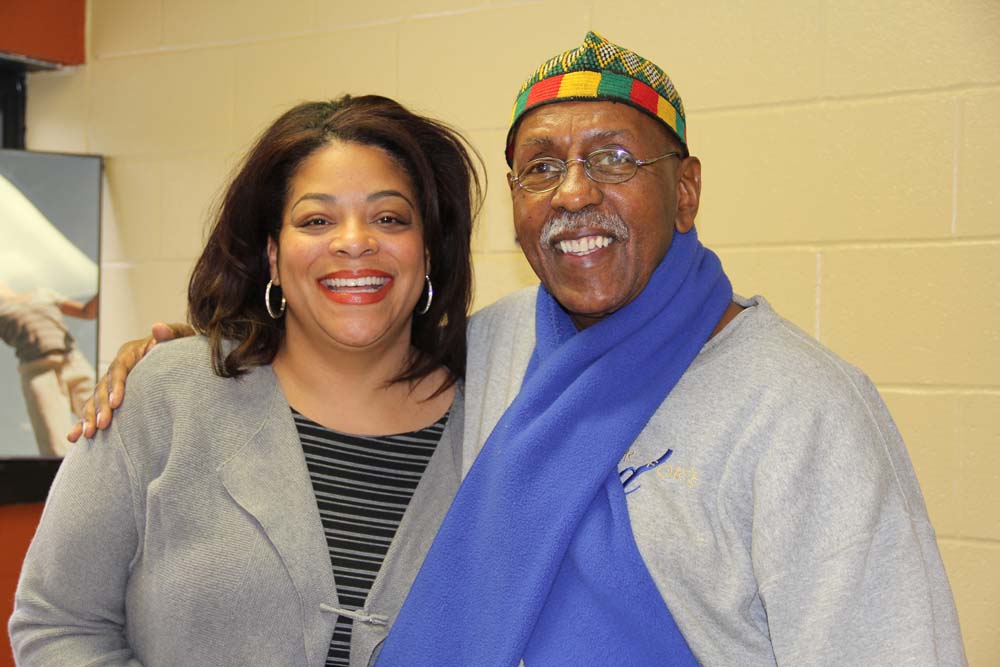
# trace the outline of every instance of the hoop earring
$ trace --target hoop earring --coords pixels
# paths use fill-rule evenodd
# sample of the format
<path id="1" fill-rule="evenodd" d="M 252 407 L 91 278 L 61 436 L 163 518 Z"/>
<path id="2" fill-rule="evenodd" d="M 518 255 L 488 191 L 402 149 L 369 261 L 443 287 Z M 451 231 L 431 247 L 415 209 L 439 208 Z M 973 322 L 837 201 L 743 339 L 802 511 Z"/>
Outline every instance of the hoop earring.
<path id="1" fill-rule="evenodd" d="M 282 317 L 286 308 L 286 300 L 282 292 L 281 299 L 281 303 L 279 311 L 276 314 L 272 307 L 270 294 L 273 282 L 272 280 L 269 280 L 265 290 L 265 306 L 268 313 L 271 318 L 276 320 Z"/>
<path id="2" fill-rule="evenodd" d="M 432 284 L 429 275 L 425 274 L 425 278 L 427 290 L 427 295 L 426 302 L 422 309 L 416 311 L 416 314 L 421 315 L 426 315 L 431 306 L 434 292 Z"/>

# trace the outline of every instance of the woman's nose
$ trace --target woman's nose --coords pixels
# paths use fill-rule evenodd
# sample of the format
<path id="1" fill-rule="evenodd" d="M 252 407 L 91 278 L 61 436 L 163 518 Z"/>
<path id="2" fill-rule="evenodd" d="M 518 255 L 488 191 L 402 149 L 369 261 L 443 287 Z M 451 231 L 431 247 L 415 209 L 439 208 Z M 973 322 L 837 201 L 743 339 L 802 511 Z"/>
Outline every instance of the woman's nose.
<path id="1" fill-rule="evenodd" d="M 331 252 L 351 257 L 358 257 L 375 253 L 378 249 L 378 241 L 371 227 L 363 221 L 352 219 L 343 221 L 333 238 L 330 246 Z"/>

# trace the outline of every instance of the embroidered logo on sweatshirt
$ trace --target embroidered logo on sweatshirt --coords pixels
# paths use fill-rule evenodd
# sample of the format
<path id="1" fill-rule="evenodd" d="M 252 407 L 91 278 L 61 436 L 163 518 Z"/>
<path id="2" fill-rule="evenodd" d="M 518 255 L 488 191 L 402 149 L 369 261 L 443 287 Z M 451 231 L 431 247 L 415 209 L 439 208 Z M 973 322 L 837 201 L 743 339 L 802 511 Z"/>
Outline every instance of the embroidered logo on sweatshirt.
<path id="1" fill-rule="evenodd" d="M 665 481 L 680 482 L 691 488 L 698 484 L 699 474 L 696 469 L 670 464 L 664 465 L 674 452 L 669 448 L 663 455 L 656 459 L 640 465 L 630 465 L 620 471 L 619 475 L 627 495 L 641 488 L 637 480 L 640 475 L 651 470 L 655 470 L 656 477 Z M 623 463 L 630 463 L 638 458 L 637 451 L 629 450 L 623 458 Z"/>
<path id="2" fill-rule="evenodd" d="M 641 488 L 636 479 L 642 474 L 658 467 L 672 455 L 673 449 L 668 449 L 661 457 L 637 467 L 631 466 L 627 467 L 619 472 L 620 478 L 625 489 L 625 494 L 627 495 Z M 625 457 L 626 461 L 633 452 L 630 450 Z"/>

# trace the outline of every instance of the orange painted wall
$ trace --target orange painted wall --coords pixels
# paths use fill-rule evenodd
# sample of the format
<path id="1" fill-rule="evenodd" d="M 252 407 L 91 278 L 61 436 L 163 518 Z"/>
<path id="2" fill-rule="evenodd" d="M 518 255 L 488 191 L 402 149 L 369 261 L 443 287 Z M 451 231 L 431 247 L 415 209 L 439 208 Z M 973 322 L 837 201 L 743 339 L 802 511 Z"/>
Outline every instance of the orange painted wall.
<path id="1" fill-rule="evenodd" d="M 25 56 L 44 61 L 70 65 L 85 63 L 85 20 L 86 0 L 1 0 L 0 5 L 0 51 Z"/>
<path id="2" fill-rule="evenodd" d="M 14 662 L 6 629 L 7 621 L 12 613 L 14 594 L 23 559 L 42 512 L 45 503 L 33 503 L 0 505 L 0 532 L 3 536 L 3 545 L 0 549 L 0 623 L 3 639 L 0 643 L 0 667 L 14 667 Z"/>

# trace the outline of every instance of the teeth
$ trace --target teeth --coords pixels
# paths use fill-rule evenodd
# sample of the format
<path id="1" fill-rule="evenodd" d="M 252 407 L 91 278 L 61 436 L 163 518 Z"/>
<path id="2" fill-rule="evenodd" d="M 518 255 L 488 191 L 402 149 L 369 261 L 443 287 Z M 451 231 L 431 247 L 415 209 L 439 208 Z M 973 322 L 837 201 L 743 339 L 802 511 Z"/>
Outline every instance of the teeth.
<path id="1" fill-rule="evenodd" d="M 584 255 L 608 246 L 613 242 L 613 238 L 606 236 L 588 236 L 579 239 L 565 240 L 557 242 L 556 246 L 559 251 L 567 254 Z"/>
<path id="2" fill-rule="evenodd" d="M 328 278 L 321 281 L 323 285 L 330 289 L 368 287 L 380 287 L 388 281 L 388 278 L 383 276 L 368 276 L 359 278 Z"/>

